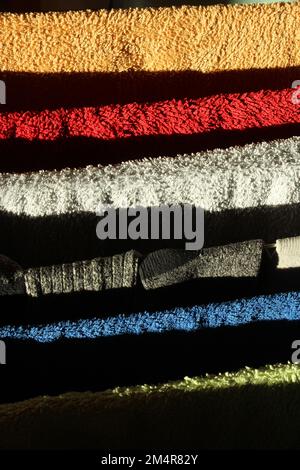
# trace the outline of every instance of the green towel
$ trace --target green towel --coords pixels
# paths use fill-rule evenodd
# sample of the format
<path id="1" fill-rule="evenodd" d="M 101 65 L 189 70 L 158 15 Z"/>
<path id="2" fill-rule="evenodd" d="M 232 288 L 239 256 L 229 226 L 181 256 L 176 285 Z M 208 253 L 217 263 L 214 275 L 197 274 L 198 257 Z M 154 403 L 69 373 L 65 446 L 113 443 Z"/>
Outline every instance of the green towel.
<path id="1" fill-rule="evenodd" d="M 146 385 L 128 388 L 120 388 L 98 393 L 85 392 L 71 393 L 55 397 L 44 396 L 13 404 L 4 404 L 0 406 L 0 427 L 5 430 L 1 438 L 0 445 L 2 449 L 22 448 L 31 449 L 51 448 L 148 449 L 156 449 L 255 448 L 300 448 L 300 366 L 291 363 L 284 365 L 269 366 L 260 370 L 246 368 L 236 373 L 228 373 L 200 378 L 185 378 L 181 381 L 152 386 Z"/>

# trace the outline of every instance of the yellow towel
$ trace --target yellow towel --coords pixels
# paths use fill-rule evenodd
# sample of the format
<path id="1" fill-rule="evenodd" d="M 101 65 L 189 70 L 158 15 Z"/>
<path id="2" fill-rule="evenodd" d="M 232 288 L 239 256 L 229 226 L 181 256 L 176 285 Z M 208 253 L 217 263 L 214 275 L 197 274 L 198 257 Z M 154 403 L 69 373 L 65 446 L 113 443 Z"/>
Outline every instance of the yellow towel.
<path id="1" fill-rule="evenodd" d="M 194 7 L 147 8 L 143 9 L 85 11 L 61 13 L 0 14 L 0 71 L 29 72 L 116 72 L 133 70 L 138 71 L 175 71 L 192 70 L 206 73 L 210 72 L 232 70 L 242 70 L 300 66 L 300 2 L 271 4 Z"/>

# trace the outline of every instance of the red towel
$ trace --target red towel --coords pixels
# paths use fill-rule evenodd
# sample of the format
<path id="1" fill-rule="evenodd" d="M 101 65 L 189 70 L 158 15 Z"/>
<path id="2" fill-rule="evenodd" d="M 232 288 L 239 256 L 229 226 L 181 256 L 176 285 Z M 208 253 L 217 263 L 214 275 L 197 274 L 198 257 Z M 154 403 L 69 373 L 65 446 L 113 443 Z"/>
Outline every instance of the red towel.
<path id="1" fill-rule="evenodd" d="M 0 114 L 0 139 L 19 138 L 27 140 L 43 140 L 54 141 L 60 139 L 68 139 L 74 137 L 90 137 L 102 140 L 124 139 L 129 137 L 186 135 L 207 133 L 218 130 L 236 130 L 259 129 L 272 126 L 300 123 L 300 106 L 292 103 L 292 89 L 284 89 L 275 91 L 265 90 L 240 94 L 222 94 L 198 99 L 172 100 L 149 103 L 132 103 L 121 105 L 108 105 L 96 107 L 84 107 L 78 108 L 20 112 L 9 112 Z"/>

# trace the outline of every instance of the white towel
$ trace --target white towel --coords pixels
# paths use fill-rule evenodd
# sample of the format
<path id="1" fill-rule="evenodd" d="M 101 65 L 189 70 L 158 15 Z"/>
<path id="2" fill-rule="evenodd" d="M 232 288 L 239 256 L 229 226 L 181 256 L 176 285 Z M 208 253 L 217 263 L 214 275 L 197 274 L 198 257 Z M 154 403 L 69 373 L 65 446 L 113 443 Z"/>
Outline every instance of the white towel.
<path id="1" fill-rule="evenodd" d="M 91 166 L 81 169 L 65 169 L 61 171 L 43 171 L 21 174 L 0 174 L 0 210 L 17 215 L 40 216 L 73 213 L 95 213 L 100 206 L 126 207 L 192 204 L 210 212 L 291 204 L 300 202 L 300 137 L 293 137 L 288 139 L 214 150 L 188 155 L 179 155 L 173 158 L 164 157 L 125 162 L 114 166 Z"/>

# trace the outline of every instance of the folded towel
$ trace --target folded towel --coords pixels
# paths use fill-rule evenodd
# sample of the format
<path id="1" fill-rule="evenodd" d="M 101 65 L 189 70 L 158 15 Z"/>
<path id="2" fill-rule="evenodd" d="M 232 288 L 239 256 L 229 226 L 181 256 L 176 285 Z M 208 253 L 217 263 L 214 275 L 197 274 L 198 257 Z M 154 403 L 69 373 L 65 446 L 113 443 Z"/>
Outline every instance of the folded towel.
<path id="1" fill-rule="evenodd" d="M 148 207 L 153 206 L 187 204 L 198 206 L 207 211 L 216 212 L 228 210 L 299 203 L 300 199 L 299 175 L 300 169 L 300 136 L 288 139 L 262 143 L 179 156 L 175 158 L 144 159 L 140 161 L 130 161 L 114 166 L 87 167 L 83 169 L 67 169 L 57 172 L 48 172 L 44 171 L 21 174 L 0 174 L 0 211 L 17 215 L 40 216 L 79 213 L 85 212 L 95 214 L 99 208 L 110 206 L 115 208 L 137 206 Z"/>
<path id="2" fill-rule="evenodd" d="M 92 318 L 69 321 L 62 321 L 32 326 L 8 325 L 0 326 L 0 339 L 8 339 L 33 340 L 39 342 L 50 342 L 62 339 L 78 339 L 108 337 L 123 335 L 142 335 L 146 333 L 161 333 L 175 331 L 189 332 L 200 330 L 204 328 L 215 328 L 225 326 L 237 326 L 259 321 L 300 320 L 300 291 L 279 294 L 260 296 L 219 303 L 213 303 L 183 308 L 179 307 L 163 311 L 146 311 L 129 315 L 119 314 L 105 318 Z"/>
<path id="3" fill-rule="evenodd" d="M 300 64 L 300 51 L 296 44 L 300 11 L 300 6 L 299 2 L 292 4 L 223 6 L 114 10 L 110 11 L 54 13 L 38 14 L 0 14 L 0 41 L 1 47 L 0 70 L 19 72 L 118 72 L 131 70 L 166 71 L 196 70 L 206 73 L 211 71 L 259 68 L 271 68 L 295 66 Z"/>
<path id="4" fill-rule="evenodd" d="M 225 131 L 257 129 L 289 124 L 300 123 L 299 106 L 292 103 L 292 94 L 294 90 L 290 88 L 281 90 L 262 90 L 255 92 L 215 95 L 198 99 L 172 100 L 150 103 L 132 103 L 121 105 L 108 105 L 104 106 L 36 111 L 10 112 L 0 114 L 0 139 L 21 138 L 27 140 L 55 140 L 64 138 L 85 137 L 109 140 L 133 137 L 203 134 L 221 130 Z"/>
<path id="5" fill-rule="evenodd" d="M 189 280 L 202 278 L 239 277 L 257 277 L 259 270 L 262 256 L 263 244 L 262 240 L 255 240 L 241 243 L 209 248 L 203 250 L 199 252 L 192 252 L 181 250 L 160 250 L 149 254 L 141 263 L 139 272 L 143 286 L 147 289 L 152 289 L 169 286 Z"/>
<path id="6" fill-rule="evenodd" d="M 0 427 L 5 430 L 1 439 L 0 448 L 5 449 L 53 449 L 57 448 L 140 449 L 173 449 L 192 448 L 196 449 L 217 448 L 300 448 L 300 439 L 297 431 L 300 420 L 300 366 L 293 364 L 285 364 L 256 369 L 245 368 L 235 373 L 228 373 L 212 376 L 185 378 L 179 381 L 166 383 L 159 385 L 144 385 L 126 388 L 119 388 L 96 393 L 87 392 L 79 393 L 69 393 L 57 396 L 43 396 L 17 403 L 0 405 Z"/>

